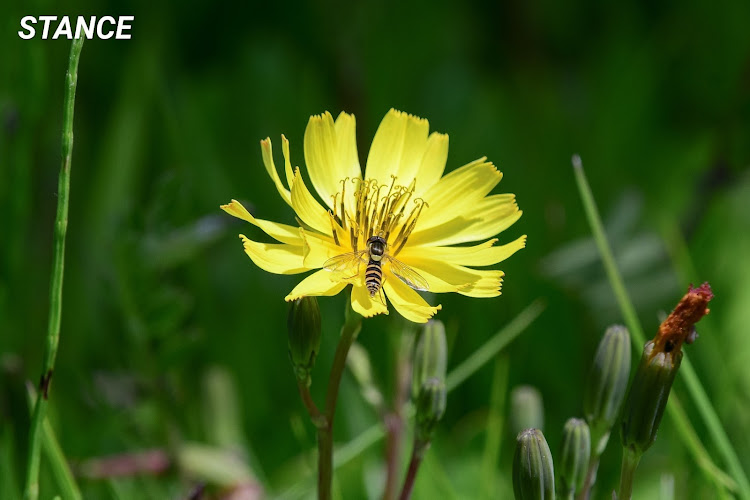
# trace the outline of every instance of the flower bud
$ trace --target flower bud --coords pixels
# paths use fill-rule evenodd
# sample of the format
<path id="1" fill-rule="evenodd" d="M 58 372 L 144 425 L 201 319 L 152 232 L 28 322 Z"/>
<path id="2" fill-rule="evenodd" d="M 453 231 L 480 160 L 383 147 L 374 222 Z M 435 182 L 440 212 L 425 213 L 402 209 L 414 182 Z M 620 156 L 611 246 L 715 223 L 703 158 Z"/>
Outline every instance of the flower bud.
<path id="1" fill-rule="evenodd" d="M 428 379 L 435 377 L 444 382 L 446 376 L 447 350 L 445 331 L 443 323 L 437 320 L 431 320 L 419 332 L 414 346 L 413 355 L 412 388 L 412 397 L 417 399 L 423 386 Z"/>
<path id="2" fill-rule="evenodd" d="M 665 409 L 672 384 L 681 362 L 682 356 L 682 351 L 676 351 L 666 352 L 657 350 L 654 341 L 649 341 L 644 348 L 642 356 L 633 379 L 623 411 L 622 424 L 622 438 L 623 446 L 630 449 L 639 455 L 646 451 L 655 441 L 658 428 Z"/>
<path id="3" fill-rule="evenodd" d="M 294 301 L 291 305 L 288 317 L 288 353 L 297 379 L 309 384 L 311 371 L 318 353 L 321 341 L 321 318 L 318 303 L 316 297 L 303 297 Z"/>
<path id="4" fill-rule="evenodd" d="M 542 432 L 537 429 L 528 429 L 523 431 L 518 435 L 516 448 L 513 461 L 513 484 L 515 500 L 546 500 L 555 498 L 554 469 L 552 457 L 547 443 Z"/>
<path id="5" fill-rule="evenodd" d="M 416 440 L 421 443 L 428 443 L 431 439 L 438 422 L 441 420 L 445 412 L 447 395 L 445 384 L 442 380 L 436 377 L 433 377 L 426 380 L 422 386 L 416 401 L 415 431 L 416 433 Z"/>
<path id="6" fill-rule="evenodd" d="M 630 337 L 628 331 L 624 326 L 615 325 L 608 328 L 599 344 L 589 373 L 584 395 L 584 413 L 589 425 L 593 449 L 593 453 L 597 456 L 603 452 L 609 439 L 610 432 L 618 415 L 626 394 L 630 371 L 631 357 Z"/>
<path id="7" fill-rule="evenodd" d="M 544 414 L 542 398 L 540 393 L 536 388 L 526 385 L 522 385 L 513 389 L 511 393 L 511 426 L 512 430 L 516 435 L 522 431 L 529 428 L 543 429 L 544 423 Z"/>
<path id="8" fill-rule="evenodd" d="M 558 484 L 558 493 L 561 497 L 570 498 L 583 487 L 588 468 L 591 450 L 591 444 L 589 428 L 584 419 L 570 418 L 564 426 L 562 444 L 558 464 L 559 479 Z"/>

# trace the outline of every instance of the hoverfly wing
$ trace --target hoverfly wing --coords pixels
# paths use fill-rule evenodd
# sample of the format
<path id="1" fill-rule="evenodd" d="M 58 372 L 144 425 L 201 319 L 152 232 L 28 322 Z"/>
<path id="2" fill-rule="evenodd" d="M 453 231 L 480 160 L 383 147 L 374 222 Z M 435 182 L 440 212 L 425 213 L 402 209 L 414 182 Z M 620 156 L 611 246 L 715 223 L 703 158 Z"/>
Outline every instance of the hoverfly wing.
<path id="1" fill-rule="evenodd" d="M 332 280 L 348 281 L 356 277 L 359 273 L 360 264 L 365 261 L 363 257 L 367 250 L 360 251 L 342 254 L 329 259 L 324 263 L 323 268 L 332 273 Z"/>
<path id="2" fill-rule="evenodd" d="M 414 290 L 421 291 L 429 291 L 429 285 L 425 278 L 422 276 L 412 268 L 400 261 L 387 255 L 386 259 L 389 263 L 391 272 L 402 281 Z"/>

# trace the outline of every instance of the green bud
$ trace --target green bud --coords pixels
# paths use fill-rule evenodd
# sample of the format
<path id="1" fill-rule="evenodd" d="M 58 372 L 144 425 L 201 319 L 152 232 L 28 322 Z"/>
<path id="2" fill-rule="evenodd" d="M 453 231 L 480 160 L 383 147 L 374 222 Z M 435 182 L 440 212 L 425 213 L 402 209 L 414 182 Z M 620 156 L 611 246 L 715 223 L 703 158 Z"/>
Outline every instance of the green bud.
<path id="1" fill-rule="evenodd" d="M 513 461 L 513 484 L 515 500 L 555 500 L 554 469 L 553 462 L 549 447 L 542 432 L 538 429 L 528 429 L 523 431 L 518 435 L 516 448 Z"/>
<path id="2" fill-rule="evenodd" d="M 591 444 L 589 428 L 584 419 L 571 418 L 564 425 L 562 445 L 558 465 L 559 480 L 558 485 L 558 495 L 570 498 L 582 488 L 587 473 L 591 451 Z"/>
<path id="3" fill-rule="evenodd" d="M 318 303 L 316 297 L 304 297 L 294 301 L 291 306 L 288 317 L 288 353 L 296 376 L 299 380 L 309 384 L 311 371 L 318 353 L 321 341 L 321 318 Z"/>
<path id="4" fill-rule="evenodd" d="M 447 392 L 444 382 L 435 376 L 426 380 L 422 386 L 416 400 L 415 429 L 417 442 L 426 443 L 430 441 L 437 425 L 444 415 L 446 407 Z"/>
<path id="5" fill-rule="evenodd" d="M 682 359 L 682 351 L 672 350 L 668 352 L 657 349 L 654 341 L 649 341 L 644 347 L 643 353 L 631 385 L 623 411 L 622 422 L 622 438 L 623 446 L 635 452 L 638 456 L 647 450 L 655 441 L 658 428 L 665 409 L 671 388 Z"/>
<path id="6" fill-rule="evenodd" d="M 442 381 L 446 380 L 447 350 L 445 331 L 443 323 L 437 320 L 430 320 L 418 334 L 414 347 L 413 356 L 412 387 L 412 397 L 417 399 L 423 386 L 428 379 L 435 377 Z"/>
<path id="7" fill-rule="evenodd" d="M 592 444 L 594 448 L 593 453 L 597 456 L 603 452 L 609 439 L 610 432 L 617 418 L 626 394 L 631 362 L 631 350 L 629 332 L 624 326 L 615 325 L 608 328 L 598 346 L 588 377 L 584 395 L 584 413 L 590 427 Z"/>
<path id="8" fill-rule="evenodd" d="M 544 414 L 542 398 L 540 393 L 536 388 L 526 385 L 515 387 L 511 393 L 511 422 L 512 430 L 516 435 L 522 431 L 529 428 L 543 429 L 544 425 Z"/>

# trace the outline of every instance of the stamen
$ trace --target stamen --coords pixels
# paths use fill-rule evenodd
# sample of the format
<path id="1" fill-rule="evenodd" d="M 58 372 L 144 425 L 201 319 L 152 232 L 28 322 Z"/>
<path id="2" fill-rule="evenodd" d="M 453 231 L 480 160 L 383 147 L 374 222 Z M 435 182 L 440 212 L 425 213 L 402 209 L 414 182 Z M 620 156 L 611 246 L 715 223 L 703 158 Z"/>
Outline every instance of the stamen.
<path id="1" fill-rule="evenodd" d="M 360 244 L 375 235 L 383 237 L 390 248 L 395 250 L 392 255 L 397 254 L 404 246 L 409 236 L 416 226 L 417 220 L 427 203 L 421 198 L 413 199 L 416 181 L 412 180 L 409 187 L 397 184 L 397 176 L 392 175 L 390 184 L 381 184 L 374 179 L 349 178 L 342 180 L 342 191 L 334 195 L 333 212 L 329 212 L 334 239 L 337 245 L 341 245 L 342 240 L 339 231 L 348 232 L 351 246 L 354 251 L 358 251 Z M 347 198 L 345 186 L 350 179 L 354 185 L 352 195 L 353 200 Z M 412 199 L 416 205 L 407 213 L 407 208 Z M 347 204 L 353 209 L 353 213 L 345 211 Z M 397 235 L 391 242 L 391 235 Z"/>

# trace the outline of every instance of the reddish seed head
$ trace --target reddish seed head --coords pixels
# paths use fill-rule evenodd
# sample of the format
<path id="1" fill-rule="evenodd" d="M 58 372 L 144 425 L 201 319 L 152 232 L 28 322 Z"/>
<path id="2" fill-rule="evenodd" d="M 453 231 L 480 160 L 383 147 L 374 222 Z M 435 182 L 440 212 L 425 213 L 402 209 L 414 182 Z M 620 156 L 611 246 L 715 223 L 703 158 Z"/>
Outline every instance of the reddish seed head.
<path id="1" fill-rule="evenodd" d="M 657 334 L 654 339 L 655 347 L 652 354 L 663 352 L 679 351 L 683 342 L 690 342 L 695 338 L 694 326 L 702 317 L 709 313 L 708 303 L 714 296 L 709 284 L 706 282 L 696 288 L 690 285 L 688 291 L 665 321 L 660 326 Z"/>

